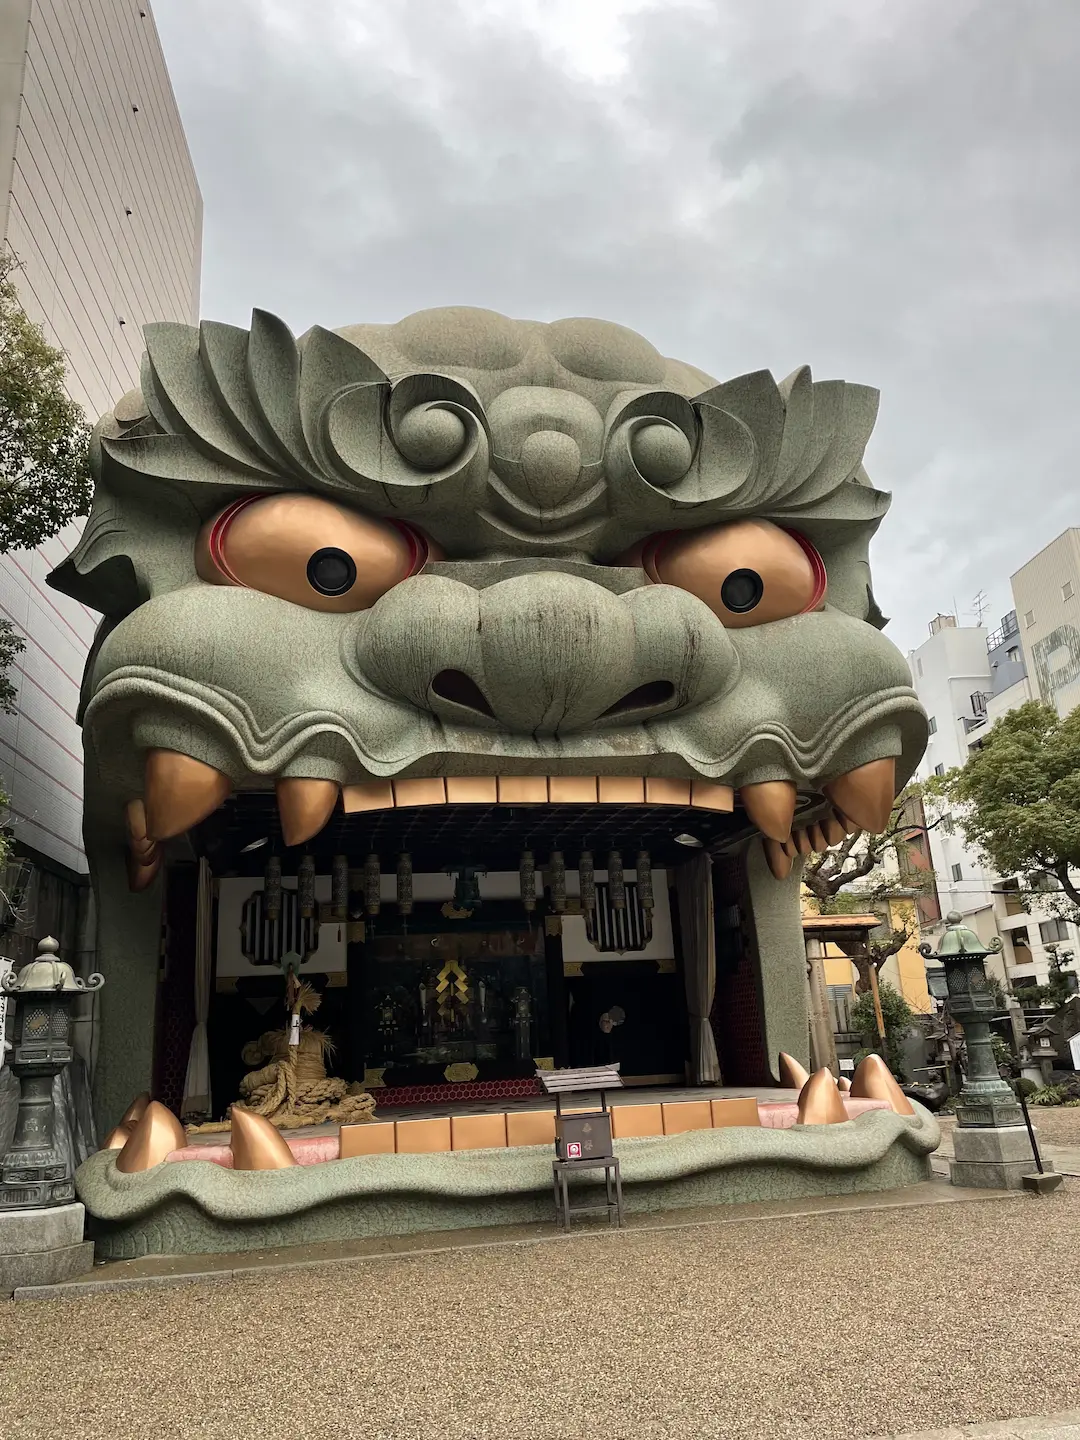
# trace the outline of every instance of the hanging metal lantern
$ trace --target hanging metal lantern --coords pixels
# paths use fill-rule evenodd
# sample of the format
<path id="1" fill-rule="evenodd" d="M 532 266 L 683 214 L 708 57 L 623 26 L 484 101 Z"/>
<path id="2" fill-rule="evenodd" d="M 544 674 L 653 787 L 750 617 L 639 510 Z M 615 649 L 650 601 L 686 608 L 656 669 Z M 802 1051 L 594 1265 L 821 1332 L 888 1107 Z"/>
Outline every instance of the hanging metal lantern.
<path id="1" fill-rule="evenodd" d="M 349 884 L 349 869 L 347 856 L 338 854 L 333 858 L 331 874 L 331 912 L 334 919 L 343 920 L 347 917 Z"/>
<path id="2" fill-rule="evenodd" d="M 315 912 L 315 861 L 313 855 L 305 854 L 298 865 L 297 874 L 297 899 L 300 917 L 306 919 L 312 918 Z"/>
<path id="3" fill-rule="evenodd" d="M 607 864 L 608 878 L 608 895 L 611 908 L 616 911 L 624 911 L 626 903 L 624 872 L 622 858 L 620 852 L 614 850 L 609 853 Z"/>
<path id="4" fill-rule="evenodd" d="M 267 920 L 273 922 L 280 920 L 282 908 L 282 868 L 280 856 L 270 856 L 267 862 L 264 879 L 264 913 Z"/>
<path id="5" fill-rule="evenodd" d="M 411 915 L 413 908 L 413 871 L 411 855 L 407 853 L 401 853 L 398 858 L 396 871 L 397 887 L 397 904 L 399 913 L 403 916 Z"/>
<path id="6" fill-rule="evenodd" d="M 643 911 L 650 914 L 655 907 L 654 902 L 652 869 L 649 851 L 641 850 L 637 854 L 636 869 L 637 891 L 638 900 Z"/>
<path id="7" fill-rule="evenodd" d="M 595 871 L 592 851 L 586 850 L 581 852 L 578 862 L 579 892 L 582 911 L 587 916 L 595 912 L 596 904 Z"/>
<path id="8" fill-rule="evenodd" d="M 379 856 L 372 852 L 367 858 L 364 865 L 364 900 L 366 913 L 370 916 L 376 916 L 380 913 L 381 897 L 381 874 Z"/>
<path id="9" fill-rule="evenodd" d="M 519 874 L 520 896 L 523 907 L 527 912 L 531 912 L 535 909 L 536 901 L 536 883 L 535 860 L 531 850 L 526 850 L 521 853 L 519 868 Z"/>
<path id="10" fill-rule="evenodd" d="M 557 913 L 564 913 L 566 906 L 566 884 L 565 863 L 563 853 L 559 851 L 552 851 L 549 858 L 548 867 L 548 885 L 552 909 Z"/>

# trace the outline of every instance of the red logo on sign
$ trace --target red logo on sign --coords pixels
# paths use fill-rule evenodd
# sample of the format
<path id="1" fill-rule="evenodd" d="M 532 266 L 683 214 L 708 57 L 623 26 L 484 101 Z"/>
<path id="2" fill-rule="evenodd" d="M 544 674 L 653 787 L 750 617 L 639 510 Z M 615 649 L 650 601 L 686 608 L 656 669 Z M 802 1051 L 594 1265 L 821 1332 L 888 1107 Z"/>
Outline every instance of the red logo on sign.
<path id="1" fill-rule="evenodd" d="M 566 1148 L 567 1159 L 578 1159 L 582 1158 L 582 1146 L 580 1142 L 568 1142 Z"/>

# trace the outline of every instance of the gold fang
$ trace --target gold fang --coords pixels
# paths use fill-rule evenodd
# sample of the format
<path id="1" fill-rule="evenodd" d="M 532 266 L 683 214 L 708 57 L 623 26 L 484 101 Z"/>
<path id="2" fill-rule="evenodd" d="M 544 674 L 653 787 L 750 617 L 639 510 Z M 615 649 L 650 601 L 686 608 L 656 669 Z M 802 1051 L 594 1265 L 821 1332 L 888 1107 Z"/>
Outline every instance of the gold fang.
<path id="1" fill-rule="evenodd" d="M 284 844 L 289 847 L 301 844 L 317 835 L 324 827 L 335 809 L 339 791 L 337 783 L 331 780 L 295 777 L 283 777 L 276 782 L 276 794 Z"/>
<path id="2" fill-rule="evenodd" d="M 130 1137 L 134 1128 L 134 1123 L 120 1123 L 113 1129 L 99 1147 L 103 1150 L 122 1150 Z"/>
<path id="3" fill-rule="evenodd" d="M 886 1101 L 895 1113 L 912 1117 L 916 1113 L 909 1099 L 904 1094 L 882 1057 L 876 1054 L 869 1054 L 861 1061 L 852 1078 L 850 1094 L 852 1098 Z"/>
<path id="4" fill-rule="evenodd" d="M 122 1173 L 136 1173 L 148 1170 L 164 1162 L 169 1154 L 185 1147 L 187 1140 L 186 1132 L 178 1119 L 163 1105 L 155 1101 L 149 1104 L 145 1112 L 135 1125 L 131 1134 L 116 1158 L 116 1169 Z"/>
<path id="5" fill-rule="evenodd" d="M 224 803 L 232 788 L 229 777 L 213 767 L 181 752 L 152 748 L 147 752 L 145 762 L 145 810 L 147 835 L 152 840 L 163 841 L 182 834 L 205 818 Z"/>
<path id="6" fill-rule="evenodd" d="M 284 1138 L 268 1119 L 242 1106 L 234 1104 L 230 1108 L 230 1144 L 234 1170 L 255 1171 L 277 1170 L 293 1167 L 298 1163 Z"/>
<path id="7" fill-rule="evenodd" d="M 822 1068 L 813 1074 L 805 1084 L 799 1096 L 797 1123 L 804 1125 L 832 1124 L 845 1122 L 848 1118 L 841 1095 L 832 1072 L 827 1068 Z"/>
<path id="8" fill-rule="evenodd" d="M 895 780 L 895 759 L 887 758 L 868 763 L 830 781 L 823 788 L 826 795 L 841 814 L 861 829 L 874 834 L 885 832 L 889 824 L 896 789 Z"/>
<path id="9" fill-rule="evenodd" d="M 792 782 L 776 780 L 744 785 L 739 792 L 739 798 L 750 820 L 765 837 L 781 843 L 789 838 L 797 798 L 796 786 Z"/>
<path id="10" fill-rule="evenodd" d="M 801 1091 L 810 1078 L 810 1072 L 791 1056 L 785 1052 L 779 1052 L 778 1060 L 779 1084 L 783 1087 L 794 1089 Z"/>

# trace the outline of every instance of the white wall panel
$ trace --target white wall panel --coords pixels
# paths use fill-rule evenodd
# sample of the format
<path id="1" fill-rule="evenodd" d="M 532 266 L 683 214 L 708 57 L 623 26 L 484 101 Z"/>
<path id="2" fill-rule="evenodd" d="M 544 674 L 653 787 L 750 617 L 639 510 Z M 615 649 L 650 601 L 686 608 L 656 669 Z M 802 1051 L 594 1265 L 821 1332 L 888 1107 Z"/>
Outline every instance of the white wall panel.
<path id="1" fill-rule="evenodd" d="M 69 358 L 68 390 L 94 421 L 138 380 L 143 325 L 155 319 L 197 322 L 202 219 L 201 199 L 149 5 L 109 0 L 32 0 L 24 63 L 5 72 L 5 83 L 21 84 L 13 153 L 0 156 L 0 174 L 12 177 L 5 201 L 5 245 L 25 263 L 19 281 L 24 307 Z M 0 764 L 18 837 L 76 871 L 86 869 L 81 846 L 81 737 L 74 720 L 82 671 L 98 616 L 45 586 L 45 577 L 71 551 L 80 529 L 75 525 L 37 551 L 0 557 L 0 610 L 28 639 L 16 673 L 19 715 L 0 718 Z"/>

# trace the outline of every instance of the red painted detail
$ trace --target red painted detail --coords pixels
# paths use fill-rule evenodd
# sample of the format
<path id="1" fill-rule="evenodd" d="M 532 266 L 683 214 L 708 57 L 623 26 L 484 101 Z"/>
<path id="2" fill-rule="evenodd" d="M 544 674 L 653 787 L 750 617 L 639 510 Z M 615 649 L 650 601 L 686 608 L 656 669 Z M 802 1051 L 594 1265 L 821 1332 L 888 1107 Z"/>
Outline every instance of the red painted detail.
<path id="1" fill-rule="evenodd" d="M 258 500 L 263 498 L 262 494 L 253 494 L 233 502 L 222 511 L 213 524 L 208 541 L 208 548 L 211 561 L 221 574 L 232 584 L 242 588 L 248 588 L 243 581 L 238 578 L 228 565 L 224 552 L 225 539 L 230 525 L 240 512 Z"/>
<path id="2" fill-rule="evenodd" d="M 523 1099 L 542 1094 L 540 1086 L 534 1077 L 493 1081 L 484 1081 L 376 1088 L 371 1092 L 378 1108 L 419 1104 L 443 1103 L 453 1100 Z"/>
<path id="3" fill-rule="evenodd" d="M 812 598 L 801 613 L 807 613 L 818 609 L 824 599 L 827 587 L 827 574 L 824 562 L 816 548 L 807 538 L 797 531 L 786 527 L 780 527 L 797 542 L 810 562 L 814 576 L 815 588 Z"/>

